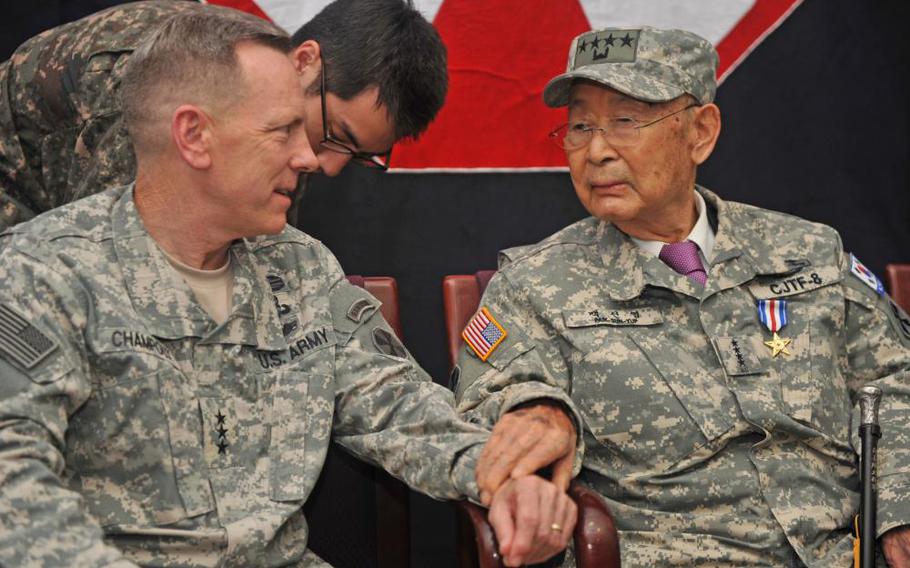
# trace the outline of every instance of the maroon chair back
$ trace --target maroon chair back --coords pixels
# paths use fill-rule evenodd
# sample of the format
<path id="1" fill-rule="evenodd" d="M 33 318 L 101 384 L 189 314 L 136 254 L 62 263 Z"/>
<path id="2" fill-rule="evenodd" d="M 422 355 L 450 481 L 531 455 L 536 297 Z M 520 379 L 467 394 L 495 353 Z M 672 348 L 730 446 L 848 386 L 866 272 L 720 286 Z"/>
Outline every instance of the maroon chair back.
<path id="1" fill-rule="evenodd" d="M 888 264 L 886 267 L 886 281 L 890 295 L 899 306 L 906 312 L 910 312 L 910 264 Z"/>
<path id="2" fill-rule="evenodd" d="M 578 520 L 573 536 L 575 545 L 576 563 L 577 568 L 618 568 L 620 564 L 619 542 L 614 520 L 611 512 L 601 495 L 573 480 L 568 492 L 578 507 Z M 484 270 L 471 275 L 450 275 L 443 278 L 443 297 L 446 333 L 450 366 L 454 367 L 463 344 L 461 333 L 468 321 L 479 307 L 482 294 L 495 271 Z M 460 504 L 461 520 L 460 528 L 472 527 L 477 554 L 466 553 L 468 538 L 460 538 L 459 559 L 461 567 L 499 568 L 503 566 L 492 529 L 486 520 L 486 512 L 483 508 L 464 501 Z"/>
<path id="3" fill-rule="evenodd" d="M 380 308 L 381 314 L 390 325 L 398 337 L 402 339 L 402 331 L 400 317 L 397 282 L 395 278 L 382 276 L 368 276 L 348 275 L 347 278 L 352 284 L 363 288 L 383 303 Z"/>
<path id="4" fill-rule="evenodd" d="M 479 279 L 474 275 L 450 275 L 443 278 L 443 296 L 445 325 L 450 368 L 454 367 L 463 344 L 461 333 L 470 318 L 478 308 L 482 292 Z"/>

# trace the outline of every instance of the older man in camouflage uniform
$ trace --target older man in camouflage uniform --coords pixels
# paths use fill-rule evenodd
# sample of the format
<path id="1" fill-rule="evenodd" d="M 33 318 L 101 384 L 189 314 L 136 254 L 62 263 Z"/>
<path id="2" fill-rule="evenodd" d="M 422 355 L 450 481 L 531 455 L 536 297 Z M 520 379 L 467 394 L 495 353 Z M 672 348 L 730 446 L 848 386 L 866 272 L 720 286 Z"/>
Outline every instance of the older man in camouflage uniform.
<path id="1" fill-rule="evenodd" d="M 707 41 L 683 30 L 604 29 L 579 35 L 571 45 L 567 72 L 552 79 L 543 94 L 551 107 L 568 106 L 568 123 L 552 134 L 566 152 L 575 192 L 591 215 L 535 245 L 506 250 L 482 301 L 482 309 L 464 332 L 467 344 L 460 360 L 459 409 L 491 424 L 520 397 L 550 397 L 572 408 L 584 425 L 585 458 L 581 478 L 606 496 L 616 517 L 624 566 L 850 566 L 853 555 L 852 525 L 859 506 L 857 411 L 852 401 L 859 387 L 872 383 L 882 388 L 878 534 L 891 566 L 908 566 L 910 484 L 910 320 L 886 295 L 879 280 L 844 250 L 833 228 L 727 200 L 695 184 L 696 168 L 712 153 L 720 128 L 719 110 L 713 103 L 717 54 Z"/>
<path id="2" fill-rule="evenodd" d="M 331 435 L 356 456 L 387 469 L 416 489 L 438 498 L 477 497 L 474 462 L 488 433 L 456 418 L 450 392 L 433 383 L 408 354 L 379 314 L 377 300 L 346 281 L 336 260 L 319 242 L 285 225 L 285 215 L 300 172 L 314 171 L 319 165 L 307 139 L 298 75 L 292 62 L 290 38 L 263 20 L 213 8 L 174 17 L 135 56 L 123 79 L 124 120 L 135 143 L 139 175 L 134 185 L 110 189 L 16 226 L 4 234 L 0 270 L 0 564 L 7 566 L 309 566 L 323 563 L 307 550 L 307 526 L 301 509 L 321 470 Z M 490 517 L 512 562 L 543 559 L 565 545 L 574 524 L 574 505 L 553 484 L 531 475 L 506 485 L 494 495 Z"/>

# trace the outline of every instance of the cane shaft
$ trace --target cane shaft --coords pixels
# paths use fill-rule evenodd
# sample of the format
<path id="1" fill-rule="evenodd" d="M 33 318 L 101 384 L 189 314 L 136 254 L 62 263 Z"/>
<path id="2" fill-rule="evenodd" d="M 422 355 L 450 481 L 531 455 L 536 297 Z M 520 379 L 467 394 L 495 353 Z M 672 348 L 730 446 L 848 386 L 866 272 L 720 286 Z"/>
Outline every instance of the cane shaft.
<path id="1" fill-rule="evenodd" d="M 873 568 L 875 564 L 876 540 L 876 485 L 875 458 L 878 439 L 881 435 L 880 427 L 876 424 L 864 424 L 860 426 L 861 447 L 861 479 L 862 485 L 860 527 L 860 568 Z"/>

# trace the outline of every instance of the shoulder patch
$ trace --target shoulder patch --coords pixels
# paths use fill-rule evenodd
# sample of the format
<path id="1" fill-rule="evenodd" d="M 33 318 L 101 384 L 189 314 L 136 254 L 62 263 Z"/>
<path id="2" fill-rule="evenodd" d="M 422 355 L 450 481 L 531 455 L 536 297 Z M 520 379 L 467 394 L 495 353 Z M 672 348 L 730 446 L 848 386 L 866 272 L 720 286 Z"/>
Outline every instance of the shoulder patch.
<path id="1" fill-rule="evenodd" d="M 377 327 L 372 330 L 372 339 L 375 346 L 381 353 L 403 359 L 407 358 L 407 352 L 400 340 L 391 332 L 381 327 Z"/>
<path id="2" fill-rule="evenodd" d="M 468 323 L 462 333 L 462 337 L 466 343 L 482 361 L 486 361 L 493 352 L 508 335 L 506 331 L 492 315 L 486 307 L 482 307 L 472 318 Z"/>
<path id="3" fill-rule="evenodd" d="M 57 343 L 32 325 L 15 310 L 7 305 L 0 305 L 0 352 L 10 360 L 26 370 L 31 369 L 47 355 L 56 349 Z"/>
<path id="4" fill-rule="evenodd" d="M 365 298 L 360 298 L 353 302 L 348 309 L 346 315 L 351 320 L 358 323 L 362 320 L 367 310 L 373 306 L 372 302 Z"/>
<path id="5" fill-rule="evenodd" d="M 867 268 L 851 253 L 850 258 L 851 267 L 850 268 L 851 273 L 858 278 L 865 284 L 874 290 L 880 296 L 885 294 L 885 289 L 880 279 Z"/>

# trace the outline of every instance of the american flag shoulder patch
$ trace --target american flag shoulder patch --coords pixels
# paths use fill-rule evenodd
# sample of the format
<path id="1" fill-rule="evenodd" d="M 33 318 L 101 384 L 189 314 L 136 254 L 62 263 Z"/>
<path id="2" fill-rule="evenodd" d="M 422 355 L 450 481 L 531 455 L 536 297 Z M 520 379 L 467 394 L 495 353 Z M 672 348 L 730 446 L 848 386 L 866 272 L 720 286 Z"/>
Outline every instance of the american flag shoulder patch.
<path id="1" fill-rule="evenodd" d="M 486 361 L 496 348 L 508 335 L 505 329 L 495 319 L 486 307 L 482 307 L 469 321 L 462 333 L 462 337 L 466 343 L 482 361 Z"/>
<path id="2" fill-rule="evenodd" d="M 15 310 L 9 306 L 0 304 L 0 354 L 6 357 L 10 361 L 27 370 L 33 367 L 57 347 L 57 343 L 31 324 Z"/>

